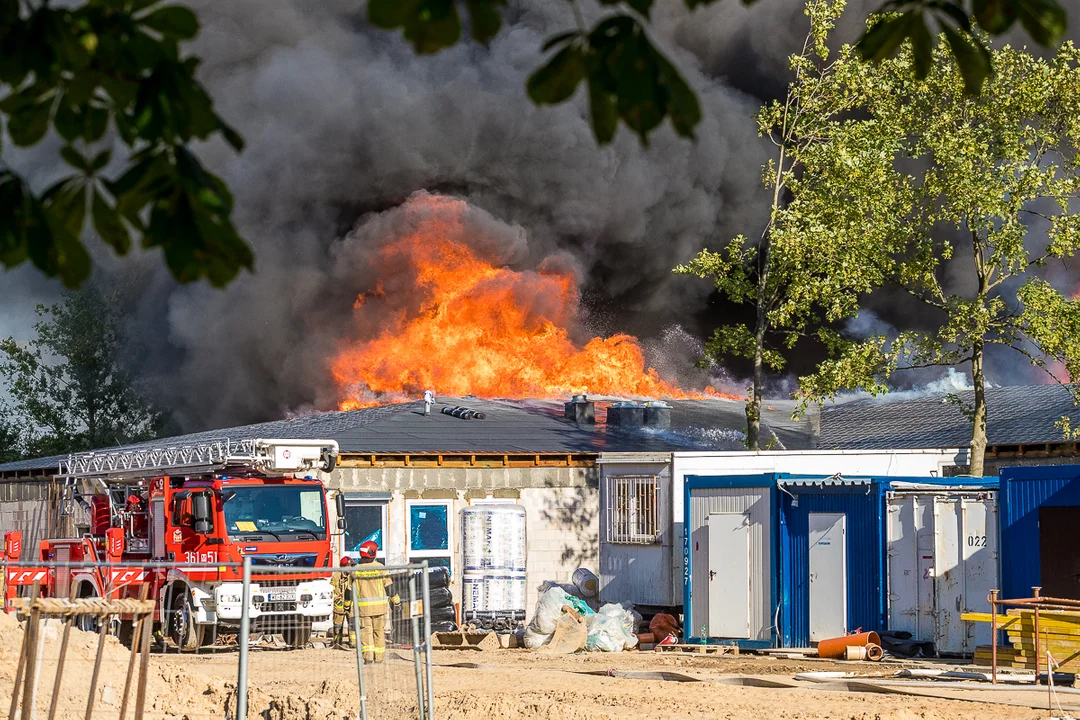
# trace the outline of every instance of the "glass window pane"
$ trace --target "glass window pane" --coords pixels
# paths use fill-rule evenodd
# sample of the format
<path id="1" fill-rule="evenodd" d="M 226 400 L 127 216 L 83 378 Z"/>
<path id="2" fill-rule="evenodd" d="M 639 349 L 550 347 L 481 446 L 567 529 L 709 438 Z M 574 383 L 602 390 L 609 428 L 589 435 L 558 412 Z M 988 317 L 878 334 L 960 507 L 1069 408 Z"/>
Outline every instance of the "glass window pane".
<path id="1" fill-rule="evenodd" d="M 383 509 L 381 505 L 347 505 L 345 514 L 346 528 L 344 532 L 345 551 L 349 553 L 359 552 L 360 545 L 368 541 L 374 541 L 379 547 L 380 551 L 384 549 L 382 533 L 382 521 Z"/>
<path id="2" fill-rule="evenodd" d="M 263 541 L 271 540 L 320 539 L 326 538 L 325 517 L 323 507 L 323 491 L 319 488 L 284 485 L 280 486 L 233 486 L 223 491 L 225 521 L 230 538 L 253 540 L 259 535 Z"/>
<path id="3" fill-rule="evenodd" d="M 415 551 L 426 550 L 448 550 L 448 513 L 446 505 L 412 505 L 409 512 L 410 518 L 410 548 Z"/>

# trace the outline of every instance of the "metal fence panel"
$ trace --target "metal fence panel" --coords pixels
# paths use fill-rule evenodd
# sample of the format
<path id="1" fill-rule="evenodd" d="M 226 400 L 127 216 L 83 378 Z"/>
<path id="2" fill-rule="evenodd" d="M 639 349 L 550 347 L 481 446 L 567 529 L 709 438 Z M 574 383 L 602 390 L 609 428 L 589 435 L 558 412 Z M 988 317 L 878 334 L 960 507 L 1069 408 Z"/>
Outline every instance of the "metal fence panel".
<path id="1" fill-rule="evenodd" d="M 430 637 L 430 591 L 425 565 L 386 567 L 373 563 L 337 569 L 332 580 L 335 593 L 335 613 L 327 629 L 316 628 L 310 647 L 294 648 L 298 643 L 292 621 L 248 617 L 240 626 L 237 718 L 258 716 L 286 703 L 303 704 L 305 716 L 322 715 L 324 710 L 350 708 L 350 715 L 365 720 L 387 717 L 431 720 L 431 663 L 426 639 Z M 256 575 L 245 560 L 245 595 L 254 599 L 244 607 L 257 612 L 261 595 L 270 599 L 266 587 L 275 587 L 300 571 L 287 568 L 260 569 Z M 291 646 L 285 663 L 274 644 Z M 299 693 L 297 685 L 307 686 Z"/>
<path id="2" fill-rule="evenodd" d="M 391 717 L 431 720 L 430 592 L 425 566 L 356 568 L 343 578 L 332 568 L 252 568 L 249 559 L 243 566 L 151 563 L 93 567 L 62 563 L 1 563 L 6 613 L 0 613 L 0 706 L 20 720 L 59 720 L 64 718 L 185 716 L 192 719 L 309 716 Z M 386 588 L 381 608 L 375 603 L 349 605 L 340 637 L 334 635 L 333 600 L 334 585 L 350 588 L 352 598 L 368 598 L 372 585 Z M 240 579 L 236 582 L 187 581 L 214 573 Z M 108 580 L 94 586 L 80 581 L 91 575 Z M 57 597 L 57 579 L 65 580 L 65 595 Z"/>

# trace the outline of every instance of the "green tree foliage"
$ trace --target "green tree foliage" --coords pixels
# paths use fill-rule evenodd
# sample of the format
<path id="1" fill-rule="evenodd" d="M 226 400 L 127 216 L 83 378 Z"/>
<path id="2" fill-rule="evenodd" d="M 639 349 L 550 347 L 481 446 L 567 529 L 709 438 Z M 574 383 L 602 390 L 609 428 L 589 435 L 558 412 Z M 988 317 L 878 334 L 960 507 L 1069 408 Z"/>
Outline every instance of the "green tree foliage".
<path id="1" fill-rule="evenodd" d="M 799 393 L 804 403 L 832 396 L 840 389 L 861 387 L 876 393 L 886 390 L 885 381 L 899 370 L 932 366 L 969 366 L 974 387 L 974 404 L 963 409 L 972 421 L 971 473 L 981 475 L 986 442 L 985 351 L 990 344 L 1014 349 L 1060 381 L 1080 376 L 1080 304 L 1053 287 L 1037 273 L 1049 263 L 1072 257 L 1080 247 L 1080 217 L 1075 212 L 1080 190 L 1080 52 L 1067 42 L 1053 58 L 1045 61 L 1007 46 L 992 53 L 996 73 L 978 97 L 964 95 L 964 78 L 943 50 L 936 51 L 924 83 L 913 80 L 911 52 L 880 66 L 874 78 L 852 77 L 849 92 L 862 100 L 870 118 L 849 123 L 866 142 L 859 152 L 836 152 L 807 168 L 802 182 L 827 189 L 817 198 L 817 207 L 850 214 L 852 202 L 876 229 L 871 238 L 852 232 L 834 238 L 846 262 L 907 293 L 941 319 L 937 327 L 846 344 L 813 375 L 801 380 Z M 869 171 L 876 183 L 851 182 L 851 175 L 864 176 Z"/>
<path id="2" fill-rule="evenodd" d="M 179 45 L 197 35 L 199 23 L 191 9 L 154 0 L 86 0 L 76 3 L 51 4 L 44 0 L 0 0 L 0 118 L 13 146 L 35 146 L 52 130 L 65 142 L 59 154 L 73 172 L 39 193 L 0 158 L 0 267 L 11 268 L 29 260 L 48 276 L 58 276 L 67 287 L 77 287 L 90 273 L 91 259 L 82 237 L 91 230 L 119 255 L 127 254 L 134 240 L 146 248 L 160 247 L 173 276 L 182 283 L 207 278 L 215 286 L 225 285 L 243 268 L 252 268 L 253 253 L 231 224 L 232 197 L 224 183 L 202 166 L 189 145 L 219 135 L 239 152 L 243 141 L 214 111 L 211 98 L 194 77 L 200 60 L 182 53 Z M 112 147 L 124 150 L 114 159 Z"/>
<path id="3" fill-rule="evenodd" d="M 23 452 L 24 442 L 17 426 L 12 419 L 12 410 L 7 403 L 0 402 L 0 463 L 12 462 L 23 458 Z"/>
<path id="4" fill-rule="evenodd" d="M 675 67 L 648 37 L 647 28 L 654 2 L 650 0 L 596 0 L 608 11 L 589 28 L 575 0 L 569 0 L 577 27 L 551 36 L 541 50 L 550 54 L 546 62 L 527 80 L 529 97 L 537 104 L 557 104 L 568 101 L 582 82 L 587 85 L 591 125 L 599 143 L 610 143 L 620 120 L 646 144 L 648 135 L 668 117 L 678 135 L 690 138 L 702 115 L 697 98 Z M 887 0 L 881 8 L 885 14 L 869 26 L 856 48 L 863 59 L 878 61 L 894 56 L 905 44 L 916 58 L 910 69 L 921 79 L 928 71 L 934 46 L 933 31 L 939 29 L 963 76 L 967 93 L 977 94 L 993 68 L 983 33 L 1002 34 L 1019 22 L 1034 40 L 1045 47 L 1056 44 L 1066 30 L 1066 13 L 1056 0 L 970 0 L 908 0 Z M 462 36 L 462 12 L 466 12 L 473 40 L 485 45 L 499 33 L 507 0 L 368 0 L 368 19 L 375 27 L 400 31 L 418 54 L 431 54 L 459 43 Z M 689 9 L 711 5 L 719 0 L 682 0 Z"/>
<path id="5" fill-rule="evenodd" d="M 868 275 L 841 271 L 831 260 L 828 242 L 806 242 L 808 225 L 817 233 L 828 233 L 836 217 L 811 216 L 801 198 L 800 176 L 805 162 L 816 162 L 824 147 L 847 142 L 844 118 L 858 100 L 846 92 L 844 78 L 870 72 L 846 46 L 831 60 L 827 39 L 846 4 L 841 0 L 811 0 L 805 8 L 812 25 L 801 52 L 789 58 L 794 76 L 784 99 L 764 106 L 758 116 L 759 131 L 773 142 L 777 154 L 763 169 L 763 181 L 771 197 L 771 214 L 755 244 L 742 235 L 730 240 L 720 252 L 704 249 L 689 263 L 675 267 L 675 273 L 711 279 L 717 290 L 734 303 L 752 303 L 757 311 L 753 325 L 735 324 L 719 327 L 704 347 L 708 358 L 719 360 L 733 356 L 753 360 L 753 378 L 746 406 L 748 449 L 760 450 L 760 410 L 766 369 L 777 371 L 785 366 L 785 352 L 810 335 L 831 344 L 834 336 L 819 327 L 822 320 L 836 321 L 857 313 L 859 292 L 870 289 Z M 851 224 L 859 223 L 853 214 Z"/>
<path id="6" fill-rule="evenodd" d="M 115 301 L 90 286 L 77 292 L 67 293 L 60 304 L 50 307 L 38 306 L 39 321 L 35 326 L 37 337 L 23 345 L 11 338 L 0 342 L 0 375 L 4 380 L 12 406 L 3 414 L 19 431 L 14 433 L 22 456 L 35 457 L 106 447 L 156 437 L 163 426 L 164 418 L 147 399 L 144 392 L 126 369 L 123 355 L 126 347 Z"/>

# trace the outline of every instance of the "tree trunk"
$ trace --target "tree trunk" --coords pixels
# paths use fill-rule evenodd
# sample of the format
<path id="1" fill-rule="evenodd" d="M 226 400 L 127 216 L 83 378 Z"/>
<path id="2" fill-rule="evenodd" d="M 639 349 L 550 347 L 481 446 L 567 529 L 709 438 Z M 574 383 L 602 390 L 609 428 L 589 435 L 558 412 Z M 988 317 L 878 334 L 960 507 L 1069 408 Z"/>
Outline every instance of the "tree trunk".
<path id="1" fill-rule="evenodd" d="M 754 373 L 750 396 L 746 404 L 746 415 L 747 423 L 746 444 L 749 451 L 760 451 L 760 423 L 761 389 L 764 374 L 762 358 L 762 346 L 760 338 L 755 348 L 754 361 Z"/>
<path id="2" fill-rule="evenodd" d="M 768 235 L 762 239 L 762 246 L 759 252 L 759 263 L 756 316 L 754 357 L 753 358 L 753 381 L 749 398 L 746 405 L 747 430 L 746 444 L 749 451 L 761 451 L 760 430 L 760 413 L 764 372 L 763 358 L 765 337 L 768 320 L 766 302 L 770 248 Z"/>
<path id="3" fill-rule="evenodd" d="M 986 427 L 987 417 L 987 410 L 985 394 L 984 359 L 984 346 L 982 342 L 977 342 L 973 348 L 972 361 L 972 376 L 974 388 L 974 401 L 972 438 L 969 453 L 970 474 L 976 476 L 984 476 L 984 460 L 987 443 Z"/>

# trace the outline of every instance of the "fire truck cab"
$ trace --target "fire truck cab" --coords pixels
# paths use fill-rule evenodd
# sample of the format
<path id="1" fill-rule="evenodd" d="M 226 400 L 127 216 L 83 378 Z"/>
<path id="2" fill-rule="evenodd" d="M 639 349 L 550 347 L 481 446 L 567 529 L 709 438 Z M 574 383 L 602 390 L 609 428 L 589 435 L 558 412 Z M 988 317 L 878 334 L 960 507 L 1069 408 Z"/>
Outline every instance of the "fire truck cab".
<path id="1" fill-rule="evenodd" d="M 92 486 L 95 492 L 75 496 L 90 516 L 90 531 L 80 538 L 44 540 L 39 555 L 42 562 L 87 563 L 84 567 L 54 567 L 42 592 L 55 597 L 138 597 L 144 584 L 149 584 L 148 596 L 159 600 L 155 625 L 178 649 L 193 650 L 216 639 L 216 633 L 236 632 L 246 602 L 253 634 L 280 634 L 289 646 L 304 647 L 313 631 L 330 629 L 333 605 L 331 544 L 325 490 L 320 480 L 302 475 L 334 469 L 338 452 L 337 442 L 326 440 L 250 440 L 142 452 L 92 453 L 71 456 L 61 471 L 75 486 Z M 240 562 L 251 559 L 252 579 L 248 596 L 244 597 Z M 311 568 L 311 573 L 274 574 L 272 567 Z"/>

